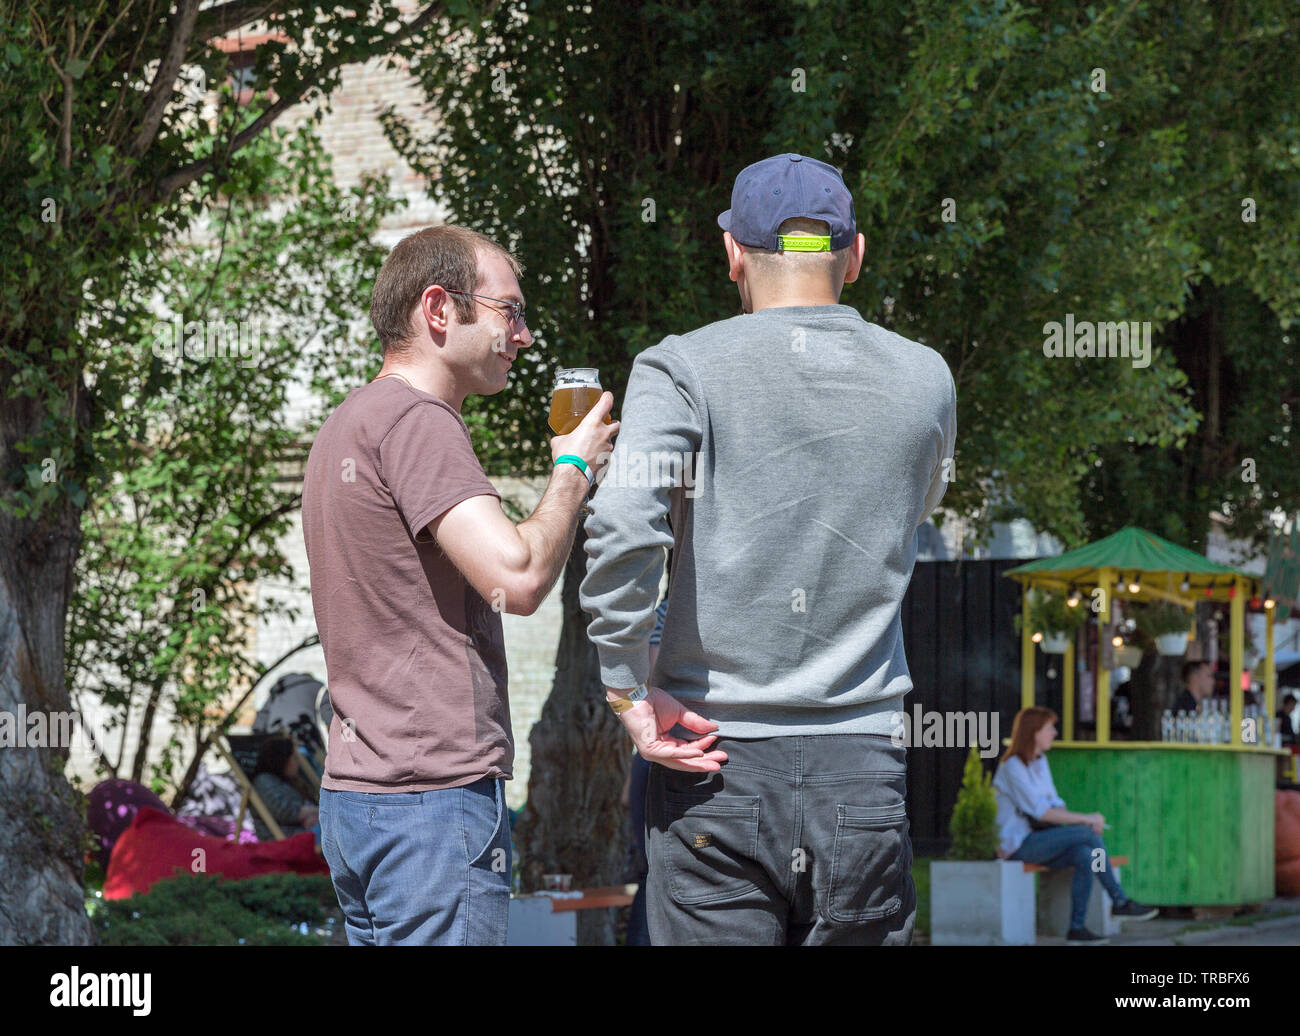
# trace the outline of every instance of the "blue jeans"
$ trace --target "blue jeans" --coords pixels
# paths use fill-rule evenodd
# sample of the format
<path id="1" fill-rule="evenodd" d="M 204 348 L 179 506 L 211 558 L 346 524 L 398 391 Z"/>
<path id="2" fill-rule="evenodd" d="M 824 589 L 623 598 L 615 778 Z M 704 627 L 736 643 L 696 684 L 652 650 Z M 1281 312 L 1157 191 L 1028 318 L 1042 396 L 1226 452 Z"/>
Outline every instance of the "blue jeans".
<path id="1" fill-rule="evenodd" d="M 511 880 L 511 846 L 503 779 L 484 778 L 465 786 L 430 792 L 364 793 L 321 790 L 319 813 L 322 832 L 321 845 L 344 917 L 350 945 L 505 945 Z"/>
<path id="2" fill-rule="evenodd" d="M 1127 899 L 1112 868 L 1101 837 L 1085 825 L 1062 825 L 1031 832 L 1009 859 L 1044 864 L 1053 869 L 1074 867 L 1071 891 L 1071 908 L 1070 929 L 1084 928 L 1094 873 L 1115 905 L 1123 904 Z M 1093 871 L 1093 859 L 1105 860 L 1105 869 Z M 1101 856 L 1095 853 L 1100 848 Z"/>

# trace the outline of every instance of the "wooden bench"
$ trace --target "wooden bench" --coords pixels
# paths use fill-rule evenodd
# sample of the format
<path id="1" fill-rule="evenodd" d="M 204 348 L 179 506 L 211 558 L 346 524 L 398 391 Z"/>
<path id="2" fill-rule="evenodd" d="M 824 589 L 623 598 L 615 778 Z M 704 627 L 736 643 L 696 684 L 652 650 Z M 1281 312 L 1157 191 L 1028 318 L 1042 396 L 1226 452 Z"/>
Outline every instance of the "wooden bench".
<path id="1" fill-rule="evenodd" d="M 554 913 L 591 909 L 627 906 L 633 902 L 637 888 L 635 884 L 594 888 L 582 890 L 582 898 L 552 898 L 552 909 Z"/>
<path id="2" fill-rule="evenodd" d="M 1051 870 L 1046 864 L 1030 863 L 1027 862 L 1023 864 L 1023 868 L 1026 873 L 1038 873 Z M 1109 859 L 1111 865 L 1117 868 L 1126 865 L 1130 862 L 1129 857 L 1125 856 L 1110 856 Z M 1062 868 L 1062 870 L 1069 870 L 1073 868 Z"/>
<path id="3" fill-rule="evenodd" d="M 508 945 L 533 946 L 577 945 L 577 911 L 625 906 L 631 904 L 637 890 L 637 884 L 573 890 L 581 892 L 581 896 L 547 895 L 543 893 L 512 897 L 510 901 L 508 924 Z"/>
<path id="4" fill-rule="evenodd" d="M 1023 863 L 1025 873 L 1044 874 L 1039 878 L 1036 899 L 1037 929 L 1041 935 L 1063 936 L 1069 928 L 1071 887 L 1073 878 L 1073 867 L 1053 869 L 1039 863 Z M 1119 934 L 1121 922 L 1112 916 L 1110 897 L 1103 889 L 1095 886 L 1090 897 L 1085 926 L 1096 934 L 1106 936 Z M 1110 855 L 1109 860 L 1119 880 L 1120 868 L 1130 862 L 1127 856 Z"/>

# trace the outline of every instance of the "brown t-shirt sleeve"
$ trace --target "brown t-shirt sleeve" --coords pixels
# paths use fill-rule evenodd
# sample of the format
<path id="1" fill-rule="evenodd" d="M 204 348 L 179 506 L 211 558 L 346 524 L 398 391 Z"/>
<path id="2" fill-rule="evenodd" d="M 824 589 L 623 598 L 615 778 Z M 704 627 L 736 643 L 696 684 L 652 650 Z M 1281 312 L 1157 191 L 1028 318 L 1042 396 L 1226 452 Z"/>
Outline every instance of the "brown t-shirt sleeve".
<path id="1" fill-rule="evenodd" d="M 429 523 L 463 500 L 480 495 L 499 496 L 485 474 L 474 452 L 467 428 L 457 416 L 432 401 L 421 401 L 411 406 L 386 434 L 379 446 L 380 474 L 409 530 L 417 541 L 426 542 L 432 539 L 427 528 Z"/>

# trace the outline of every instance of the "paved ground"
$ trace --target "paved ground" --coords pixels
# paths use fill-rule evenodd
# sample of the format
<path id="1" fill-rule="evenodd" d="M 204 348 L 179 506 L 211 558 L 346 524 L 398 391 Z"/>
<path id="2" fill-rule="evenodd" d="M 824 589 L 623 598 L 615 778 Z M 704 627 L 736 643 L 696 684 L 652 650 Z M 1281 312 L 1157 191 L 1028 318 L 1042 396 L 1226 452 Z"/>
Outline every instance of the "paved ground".
<path id="1" fill-rule="evenodd" d="M 1150 921 L 1124 924 L 1122 934 L 1111 937 L 1110 945 L 1168 946 L 1177 945 L 1200 945 L 1233 946 L 1257 945 L 1300 946 L 1300 897 L 1274 899 L 1262 905 L 1259 912 L 1247 916 L 1214 921 L 1200 921 L 1159 917 Z M 1064 945 L 1064 938 L 1051 938 L 1039 936 L 1037 945 Z"/>

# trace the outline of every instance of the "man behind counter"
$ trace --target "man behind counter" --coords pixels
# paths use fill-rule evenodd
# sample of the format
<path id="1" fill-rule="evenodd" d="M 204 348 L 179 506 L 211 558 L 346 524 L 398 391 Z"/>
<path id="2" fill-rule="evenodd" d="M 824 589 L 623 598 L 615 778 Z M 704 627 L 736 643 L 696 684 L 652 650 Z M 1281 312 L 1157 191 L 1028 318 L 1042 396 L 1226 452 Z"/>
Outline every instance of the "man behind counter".
<path id="1" fill-rule="evenodd" d="M 1174 713 L 1183 712 L 1197 712 L 1201 702 L 1213 695 L 1214 684 L 1213 673 L 1209 662 L 1205 660 L 1184 661 L 1181 673 L 1183 688 L 1175 700 L 1172 707 Z"/>

